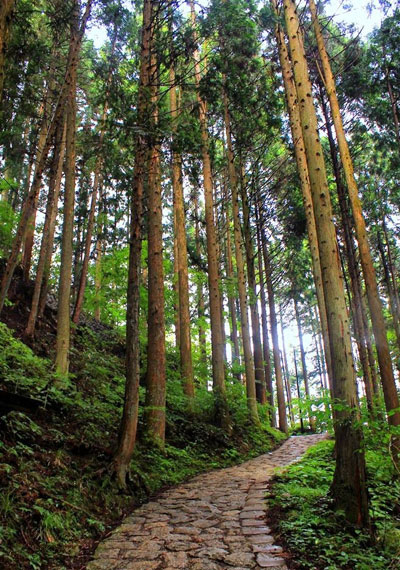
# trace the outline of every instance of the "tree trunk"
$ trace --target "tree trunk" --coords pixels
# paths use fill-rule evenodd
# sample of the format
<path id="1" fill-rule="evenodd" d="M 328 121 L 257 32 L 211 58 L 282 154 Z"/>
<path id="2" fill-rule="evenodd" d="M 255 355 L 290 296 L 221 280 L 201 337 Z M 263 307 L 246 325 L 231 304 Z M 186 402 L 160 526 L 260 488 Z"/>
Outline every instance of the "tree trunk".
<path id="1" fill-rule="evenodd" d="M 263 337 L 263 347 L 264 369 L 267 393 L 267 400 L 270 407 L 270 411 L 269 414 L 272 427 L 276 427 L 276 418 L 274 408 L 274 402 L 273 389 L 272 374 L 270 356 L 270 346 L 268 326 L 267 310 L 266 309 L 267 303 L 265 287 L 265 281 L 264 277 L 265 273 L 263 268 L 262 251 L 258 210 L 258 204 L 256 210 L 257 237 L 258 249 L 258 259 L 260 282 L 261 317 Z"/>
<path id="2" fill-rule="evenodd" d="M 281 357 L 282 371 L 286 390 L 286 394 L 287 406 L 290 419 L 292 425 L 294 425 L 294 416 L 292 402 L 292 398 L 290 382 L 290 376 L 287 358 L 286 348 L 285 343 L 282 310 L 281 304 L 279 307 L 280 322 L 281 338 L 282 346 Z"/>
<path id="3" fill-rule="evenodd" d="M 52 160 L 50 167 L 50 177 L 47 204 L 39 257 L 36 273 L 34 290 L 32 300 L 31 308 L 26 329 L 24 335 L 31 339 L 34 335 L 40 305 L 41 291 L 45 289 L 43 296 L 45 305 L 47 294 L 47 279 L 44 287 L 44 276 L 50 272 L 51 256 L 53 247 L 55 226 L 61 182 L 65 150 L 66 126 L 66 120 L 61 133 L 56 133 L 56 140 Z"/>
<path id="4" fill-rule="evenodd" d="M 332 385 L 335 402 L 342 406 L 336 410 L 334 423 L 336 439 L 336 467 L 331 489 L 336 507 L 343 510 L 348 521 L 359 526 L 369 526 L 368 502 L 365 481 L 365 459 L 362 450 L 362 433 L 359 425 L 354 367 L 351 347 L 350 332 L 337 244 L 322 147 L 319 139 L 317 119 L 299 22 L 294 0 L 284 0 L 285 19 L 299 107 L 303 137 L 306 152 L 316 224 L 325 300 L 327 309 L 328 325 L 333 372 Z"/>
<path id="5" fill-rule="evenodd" d="M 145 418 L 146 433 L 152 442 L 163 448 L 165 440 L 165 412 L 166 390 L 166 364 L 165 341 L 163 249 L 162 230 L 162 200 L 160 162 L 160 147 L 157 143 L 151 151 L 149 170 L 148 193 L 148 331 Z M 157 114 L 154 110 L 154 128 L 156 128 L 157 120 Z M 153 105 L 157 106 L 157 95 L 153 100 Z M 152 76 L 156 77 L 158 73 L 154 72 Z"/>
<path id="6" fill-rule="evenodd" d="M 197 301 L 199 325 L 198 330 L 200 353 L 202 362 L 204 365 L 207 361 L 206 336 L 203 321 L 205 314 L 205 308 L 203 287 L 201 281 L 199 280 L 197 288 Z M 200 235 L 199 218 L 198 197 L 197 192 L 194 199 L 195 223 L 195 240 L 196 254 L 199 260 L 201 258 L 201 248 Z"/>
<path id="7" fill-rule="evenodd" d="M 57 329 L 55 367 L 57 374 L 64 376 L 68 374 L 69 368 L 70 326 L 70 302 L 72 267 L 75 186 L 76 150 L 75 146 L 77 105 L 76 104 L 76 85 L 78 58 L 73 59 L 71 74 L 71 83 L 68 98 L 66 104 L 66 145 L 64 173 L 65 177 L 63 218 L 61 252 L 61 258 L 58 295 Z M 79 16 L 79 1 L 75 0 L 73 18 L 71 29 L 71 43 L 75 46 L 79 41 L 79 30 L 78 26 Z"/>
<path id="8" fill-rule="evenodd" d="M 359 247 L 360 259 L 364 277 L 373 330 L 376 343 L 377 353 L 386 408 L 388 414 L 388 422 L 394 426 L 400 425 L 399 397 L 396 388 L 381 302 L 378 291 L 377 283 L 364 219 L 356 181 L 354 175 L 353 165 L 344 130 L 333 76 L 320 27 L 314 0 L 309 0 L 310 8 L 320 57 L 324 75 L 324 79 L 328 95 L 340 153 L 354 219 L 356 237 Z M 400 450 L 400 444 L 395 442 L 398 454 Z"/>
<path id="9" fill-rule="evenodd" d="M 241 376 L 240 372 L 236 370 L 240 365 L 239 331 L 238 333 L 235 299 L 233 285 L 235 279 L 232 256 L 231 229 L 231 211 L 229 207 L 230 202 L 228 194 L 228 187 L 225 183 L 224 203 L 225 201 L 225 211 L 226 255 L 226 271 L 228 283 L 228 291 L 227 295 L 228 301 L 228 306 L 230 318 L 230 328 L 231 326 L 230 336 L 232 347 L 232 364 L 234 371 L 234 375 L 241 383 Z"/>
<path id="10" fill-rule="evenodd" d="M 227 149 L 228 167 L 229 178 L 231 190 L 232 214 L 233 218 L 235 251 L 237 270 L 241 325 L 244 357 L 247 403 L 250 421 L 257 425 L 259 421 L 257 406 L 254 363 L 251 346 L 250 329 L 248 318 L 248 310 L 246 288 L 246 282 L 242 249 L 242 240 L 240 222 L 238 188 L 238 183 L 237 179 L 232 146 L 230 119 L 227 96 L 224 88 L 223 96 L 224 106 L 224 117 Z"/>
<path id="11" fill-rule="evenodd" d="M 246 259 L 247 272 L 249 295 L 249 300 L 253 346 L 254 363 L 257 401 L 262 404 L 266 404 L 266 388 L 260 329 L 260 319 L 258 309 L 257 289 L 255 269 L 255 255 L 251 233 L 250 220 L 250 213 L 244 179 L 242 175 L 241 180 L 241 189 L 243 220 L 243 231 Z"/>
<path id="12" fill-rule="evenodd" d="M 101 318 L 101 298 L 102 276 L 102 266 L 103 244 L 104 240 L 103 236 L 105 229 L 105 222 L 104 218 L 105 214 L 105 209 L 104 205 L 105 199 L 103 187 L 101 183 L 99 194 L 101 198 L 98 211 L 97 220 L 97 236 L 95 250 L 95 266 L 94 287 L 95 291 L 94 300 L 94 319 L 99 322 Z M 128 226 L 129 228 L 129 221 Z"/>
<path id="13" fill-rule="evenodd" d="M 55 91 L 55 71 L 56 57 L 60 54 L 53 53 L 52 58 L 51 67 L 49 75 L 49 83 L 41 106 L 42 114 L 40 129 L 37 143 L 37 147 L 35 163 L 35 170 L 40 162 L 46 140 L 47 132 L 49 125 L 52 108 L 52 97 Z M 25 283 L 28 283 L 32 259 L 32 255 L 34 242 L 34 236 L 39 196 L 38 192 L 33 206 L 33 210 L 27 224 L 27 228 L 24 240 L 23 247 L 22 265 L 23 269 L 23 276 Z M 54 137 L 57 138 L 57 132 Z"/>
<path id="14" fill-rule="evenodd" d="M 101 172 L 104 160 L 103 155 L 103 147 L 105 132 L 105 125 L 108 109 L 108 100 L 110 93 L 112 74 L 112 61 L 115 51 L 117 36 L 117 32 L 115 27 L 111 48 L 110 56 L 110 62 L 108 74 L 106 81 L 106 90 L 104 104 L 100 122 L 101 127 L 97 152 L 91 201 L 87 225 L 84 248 L 84 253 L 76 299 L 72 320 L 74 324 L 78 324 L 84 300 L 84 295 L 86 286 L 92 240 L 95 221 L 96 206 L 98 201 L 98 197 L 101 180 Z"/>
<path id="15" fill-rule="evenodd" d="M 315 419 L 312 415 L 312 412 L 310 402 L 310 395 L 308 375 L 306 363 L 306 356 L 304 348 L 303 336 L 301 322 L 301 318 L 297 300 L 298 299 L 294 298 L 295 313 L 298 332 L 299 343 L 302 368 L 305 391 L 306 397 L 308 401 L 307 406 L 308 415 L 310 428 L 315 431 Z"/>
<path id="16" fill-rule="evenodd" d="M 188 273 L 187 244 L 185 222 L 185 214 L 182 175 L 182 159 L 181 154 L 177 147 L 176 138 L 178 126 L 177 122 L 179 117 L 178 104 L 175 83 L 175 71 L 173 65 L 170 69 L 170 108 L 173 132 L 172 149 L 172 181 L 174 200 L 175 232 L 177 260 L 178 286 L 179 326 L 179 342 L 181 377 L 184 392 L 188 399 L 189 409 L 193 410 L 193 401 L 195 393 L 191 343 L 190 322 L 189 282 Z"/>
<path id="17" fill-rule="evenodd" d="M 372 410 L 373 406 L 371 370 L 368 357 L 366 342 L 369 331 L 364 329 L 364 322 L 362 314 L 362 293 L 359 273 L 358 270 L 352 229 L 353 225 L 346 198 L 345 190 L 342 183 L 339 162 L 336 148 L 333 136 L 327 107 L 322 89 L 322 83 L 319 83 L 320 97 L 321 106 L 326 125 L 331 157 L 338 195 L 339 204 L 341 215 L 348 271 L 350 276 L 352 297 L 354 329 L 363 375 L 366 396 L 369 409 Z"/>
<path id="18" fill-rule="evenodd" d="M 267 246 L 266 236 L 263 230 L 261 230 L 261 234 L 263 254 L 265 275 L 266 285 L 267 283 L 268 298 L 270 317 L 271 332 L 273 348 L 273 354 L 277 395 L 278 412 L 279 422 L 279 429 L 286 434 L 288 433 L 288 429 L 285 405 L 284 389 L 282 371 L 280 359 L 280 352 L 278 334 L 278 327 L 275 306 L 275 301 L 271 275 L 271 266 Z"/>
<path id="19" fill-rule="evenodd" d="M 312 263 L 312 268 L 319 310 L 326 366 L 331 387 L 332 370 L 327 319 L 327 313 L 322 282 L 320 258 L 317 236 L 314 210 L 312 202 L 311 189 L 300 117 L 297 95 L 292 70 L 283 32 L 278 22 L 275 28 L 275 33 L 278 46 L 279 56 L 284 84 L 289 120 L 294 148 L 295 156 L 303 198 L 303 202 L 305 211 L 308 237 Z M 278 13 L 276 0 L 272 0 L 273 8 L 276 14 Z"/>
<path id="20" fill-rule="evenodd" d="M 301 429 L 301 433 L 304 433 L 304 428 L 303 413 L 301 405 L 301 395 L 299 379 L 297 363 L 297 358 L 295 349 L 294 348 L 293 353 L 295 372 L 296 382 L 297 392 L 299 403 L 299 416 Z"/>
<path id="21" fill-rule="evenodd" d="M 7 46 L 7 44 L 12 17 L 12 13 L 15 5 L 15 0 L 2 0 L 0 7 L 0 103 L 1 105 L 3 91 L 4 81 L 4 71 L 5 57 Z"/>
<path id="22" fill-rule="evenodd" d="M 209 138 L 207 126 L 207 103 L 201 96 L 199 88 L 201 78 L 200 74 L 199 55 L 195 49 L 194 57 L 195 77 L 201 137 L 201 150 L 203 166 L 203 178 L 205 205 L 205 212 L 207 247 L 208 276 L 210 308 L 212 354 L 213 384 L 216 417 L 225 428 L 229 429 L 230 423 L 226 398 L 224 352 L 224 344 L 220 310 L 221 306 L 220 284 L 217 251 L 217 239 L 214 218 L 213 188 L 210 156 L 209 151 Z M 193 0 L 190 1 L 193 31 L 195 26 L 195 13 Z M 194 33 L 195 41 L 198 34 Z"/>
<path id="23" fill-rule="evenodd" d="M 146 159 L 148 155 L 148 141 L 144 133 L 148 127 L 150 111 L 147 93 L 150 85 L 151 51 L 154 40 L 154 26 L 153 21 L 154 13 L 158 7 L 154 0 L 145 0 L 143 7 L 143 17 L 140 62 L 140 71 L 137 106 L 138 134 L 135 143 L 135 150 L 134 175 L 132 187 L 129 260 L 128 273 L 126 341 L 126 377 L 123 413 L 120 426 L 118 446 L 113 461 L 113 466 L 118 483 L 121 487 L 125 487 L 129 466 L 134 449 L 136 438 L 138 415 L 140 367 L 140 347 L 139 324 L 142 235 L 143 192 L 146 167 Z"/>

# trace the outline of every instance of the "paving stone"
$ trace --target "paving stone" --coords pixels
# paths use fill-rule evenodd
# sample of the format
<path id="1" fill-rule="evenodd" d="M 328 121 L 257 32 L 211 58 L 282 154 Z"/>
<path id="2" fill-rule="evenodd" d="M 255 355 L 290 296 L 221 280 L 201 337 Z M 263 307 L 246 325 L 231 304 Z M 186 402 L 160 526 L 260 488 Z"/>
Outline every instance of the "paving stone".
<path id="1" fill-rule="evenodd" d="M 225 564 L 224 566 L 223 566 L 209 559 L 203 558 L 192 562 L 189 568 L 192 570 L 219 570 L 222 568 L 226 568 Z"/>
<path id="2" fill-rule="evenodd" d="M 239 516 L 240 519 L 257 519 L 264 518 L 265 516 L 265 511 L 263 510 L 243 510 L 241 514 Z"/>
<path id="3" fill-rule="evenodd" d="M 272 568 L 281 566 L 286 566 L 286 561 L 282 558 L 269 556 L 269 555 L 261 553 L 257 554 L 257 564 L 262 568 Z"/>
<path id="4" fill-rule="evenodd" d="M 251 527 L 246 527 L 242 528 L 242 532 L 244 535 L 248 535 L 267 534 L 271 532 L 271 530 L 269 527 L 262 525 L 264 526 L 255 527 L 257 526 Z"/>
<path id="5" fill-rule="evenodd" d="M 286 465 L 293 461 L 312 444 L 324 437 L 320 435 L 291 438 L 276 451 L 246 462 L 241 465 L 198 476 L 186 483 L 164 492 L 157 498 L 139 508 L 122 523 L 97 549 L 94 560 L 88 564 L 87 570 L 218 570 L 224 569 L 237 570 L 287 570 L 285 559 L 277 555 L 282 554 L 282 548 L 274 543 L 274 539 L 264 521 L 267 509 L 268 480 L 275 466 Z"/>
<path id="6" fill-rule="evenodd" d="M 237 553 L 232 553 L 228 555 L 224 558 L 224 562 L 232 566 L 244 566 L 247 568 L 253 568 L 256 564 L 254 555 L 250 553 L 236 552 Z"/>
<path id="7" fill-rule="evenodd" d="M 109 560 L 105 559 L 101 559 L 99 560 L 95 560 L 91 562 L 87 565 L 87 570 L 113 570 L 118 566 L 119 562 L 117 561 Z"/>
<path id="8" fill-rule="evenodd" d="M 253 545 L 253 551 L 255 552 L 259 552 L 271 554 L 279 553 L 283 552 L 283 551 L 282 547 L 277 545 L 271 544 L 263 544 L 259 545 Z"/>
<path id="9" fill-rule="evenodd" d="M 263 534 L 265 535 L 252 535 L 248 536 L 249 541 L 254 544 L 272 544 L 274 540 L 273 536 L 268 534 Z"/>
<path id="10" fill-rule="evenodd" d="M 120 551 L 119 549 L 110 549 L 103 546 L 100 546 L 96 551 L 95 556 L 96 558 L 111 559 L 118 559 Z"/>
<path id="11" fill-rule="evenodd" d="M 241 519 L 241 525 L 244 527 L 264 527 L 265 525 L 265 520 L 261 519 L 256 519 L 250 518 L 252 519 Z M 265 518 L 265 513 L 263 513 L 264 517 L 262 518 Z"/>
<path id="12" fill-rule="evenodd" d="M 163 560 L 165 564 L 169 567 L 176 569 L 183 569 L 187 568 L 189 563 L 188 560 L 188 556 L 186 552 L 165 552 L 163 555 Z"/>
<path id="13" fill-rule="evenodd" d="M 162 565 L 161 561 L 142 560 L 140 561 L 127 561 L 116 567 L 116 570 L 156 570 L 161 569 Z"/>

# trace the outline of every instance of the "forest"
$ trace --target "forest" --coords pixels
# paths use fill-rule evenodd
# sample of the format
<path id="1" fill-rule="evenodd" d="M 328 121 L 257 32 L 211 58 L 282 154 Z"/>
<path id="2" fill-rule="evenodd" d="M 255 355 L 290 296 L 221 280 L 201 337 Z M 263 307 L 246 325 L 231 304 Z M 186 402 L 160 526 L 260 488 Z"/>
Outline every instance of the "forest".
<path id="1" fill-rule="evenodd" d="M 334 15 L 330 0 L 208 0 L 0 0 L 0 569 L 142 570 L 184 568 L 195 570 L 266 568 L 325 570 L 394 570 L 400 567 L 400 106 L 400 2 L 375 0 L 368 8 L 380 17 L 369 35 L 340 20 L 348 6 L 342 2 Z"/>

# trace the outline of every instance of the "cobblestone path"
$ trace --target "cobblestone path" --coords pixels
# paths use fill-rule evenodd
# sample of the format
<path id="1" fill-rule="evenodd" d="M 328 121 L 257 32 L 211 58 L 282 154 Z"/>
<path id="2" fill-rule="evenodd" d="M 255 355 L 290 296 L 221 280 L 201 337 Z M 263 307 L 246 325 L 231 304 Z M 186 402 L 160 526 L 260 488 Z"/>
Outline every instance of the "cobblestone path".
<path id="1" fill-rule="evenodd" d="M 93 561 L 88 564 L 87 570 L 217 570 L 221 569 L 240 570 L 254 569 L 285 570 L 287 566 L 280 547 L 274 544 L 274 538 L 265 522 L 267 507 L 265 497 L 268 482 L 275 468 L 289 464 L 302 455 L 308 447 L 324 438 L 326 435 L 292 436 L 277 450 L 246 462 L 240 465 L 200 475 L 179 486 L 169 489 L 152 501 L 135 510 L 109 537 L 98 546 Z"/>

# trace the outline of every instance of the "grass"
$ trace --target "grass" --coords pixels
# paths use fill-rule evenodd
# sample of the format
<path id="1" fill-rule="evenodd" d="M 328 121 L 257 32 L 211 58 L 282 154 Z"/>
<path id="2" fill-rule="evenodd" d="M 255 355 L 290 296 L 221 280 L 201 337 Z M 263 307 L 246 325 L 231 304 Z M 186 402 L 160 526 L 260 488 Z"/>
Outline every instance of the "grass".
<path id="1" fill-rule="evenodd" d="M 76 331 L 71 359 L 71 375 L 61 383 L 55 382 L 50 360 L 39 357 L 13 336 L 6 326 L 0 323 L 0 389 L 41 400 L 42 406 L 35 415 L 13 410 L 0 419 L 0 567 L 10 570 L 81 568 L 98 540 L 126 514 L 161 488 L 175 484 L 200 472 L 233 464 L 269 450 L 285 436 L 265 425 L 256 429 L 247 424 L 247 414 L 243 386 L 231 385 L 228 392 L 234 430 L 230 438 L 212 422 L 212 396 L 204 389 L 197 389 L 196 416 L 186 415 L 186 404 L 176 372 L 176 358 L 172 350 L 169 354 L 167 408 L 167 442 L 164 453 L 151 447 L 142 438 L 142 416 L 139 422 L 139 440 L 131 466 L 131 477 L 128 493 L 121 493 L 112 478 L 109 467 L 116 442 L 123 398 L 124 374 L 123 343 L 117 333 L 111 330 L 96 332 L 86 327 Z M 144 387 L 140 389 L 143 401 Z"/>
<path id="2" fill-rule="evenodd" d="M 271 518 L 280 519 L 275 525 L 275 530 L 292 555 L 292 568 L 316 570 L 394 570 L 400 567 L 400 485 L 389 456 L 381 446 L 371 445 L 366 454 L 368 476 L 368 488 L 371 506 L 371 515 L 374 522 L 375 540 L 371 541 L 370 537 L 367 533 L 346 524 L 342 513 L 333 511 L 329 492 L 334 470 L 334 441 L 323 441 L 309 450 L 301 461 L 291 466 L 276 478 L 272 484 L 270 502 L 272 510 Z"/>

